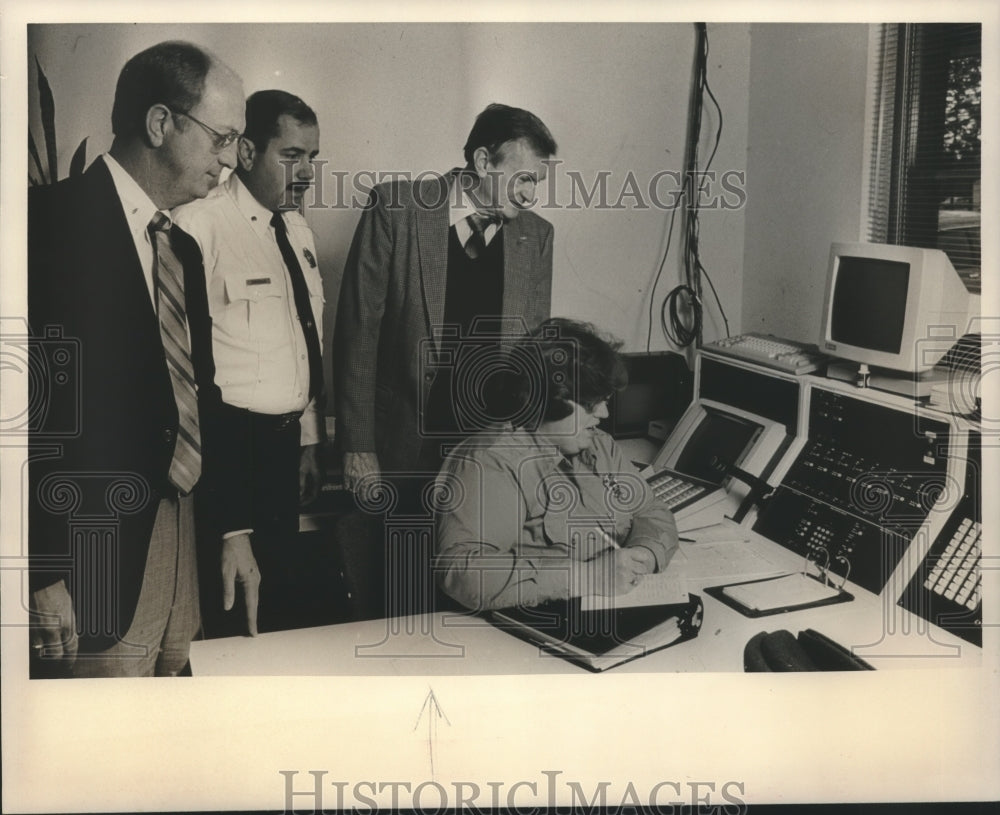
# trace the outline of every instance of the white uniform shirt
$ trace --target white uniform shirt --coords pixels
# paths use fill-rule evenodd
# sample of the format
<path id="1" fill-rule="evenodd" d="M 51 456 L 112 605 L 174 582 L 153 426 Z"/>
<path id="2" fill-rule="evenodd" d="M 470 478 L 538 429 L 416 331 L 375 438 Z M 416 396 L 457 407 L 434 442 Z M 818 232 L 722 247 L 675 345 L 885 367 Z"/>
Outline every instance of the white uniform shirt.
<path id="1" fill-rule="evenodd" d="M 216 380 L 226 404 L 264 414 L 279 414 L 303 410 L 301 445 L 315 444 L 321 440 L 319 413 L 309 399 L 309 368 L 307 347 L 299 322 L 289 275 L 270 223 L 272 212 L 260 204 L 234 173 L 205 199 L 198 200 L 174 210 L 174 222 L 196 239 L 203 253 L 212 325 Z M 283 213 L 289 241 L 303 271 L 322 349 L 322 310 L 325 303 L 312 230 L 296 210 Z"/>

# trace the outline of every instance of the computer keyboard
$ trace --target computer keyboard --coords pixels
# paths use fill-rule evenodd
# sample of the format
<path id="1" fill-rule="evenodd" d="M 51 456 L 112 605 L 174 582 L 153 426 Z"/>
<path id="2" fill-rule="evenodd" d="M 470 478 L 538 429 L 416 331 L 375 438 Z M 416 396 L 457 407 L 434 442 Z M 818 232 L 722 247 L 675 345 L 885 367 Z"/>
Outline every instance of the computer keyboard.
<path id="1" fill-rule="evenodd" d="M 981 602 L 981 589 L 979 567 L 981 552 L 981 524 L 965 517 L 959 525 L 945 549 L 934 565 L 924 582 L 924 587 L 938 595 L 967 608 L 971 611 L 975 611 Z"/>
<path id="2" fill-rule="evenodd" d="M 816 351 L 815 347 L 759 333 L 748 333 L 723 339 L 704 345 L 703 350 L 755 363 L 796 375 L 808 373 L 820 369 L 825 363 L 825 357 Z"/>
<path id="3" fill-rule="evenodd" d="M 647 481 L 650 485 L 654 494 L 672 510 L 679 510 L 718 488 L 716 485 L 689 478 L 670 470 L 664 470 L 648 477 Z"/>

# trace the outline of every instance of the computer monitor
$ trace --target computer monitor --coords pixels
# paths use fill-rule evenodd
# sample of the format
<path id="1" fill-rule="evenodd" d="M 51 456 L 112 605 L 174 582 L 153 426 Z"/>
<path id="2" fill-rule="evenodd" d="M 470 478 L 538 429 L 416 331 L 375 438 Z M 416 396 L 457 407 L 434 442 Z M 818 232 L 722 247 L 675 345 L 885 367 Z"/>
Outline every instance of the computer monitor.
<path id="1" fill-rule="evenodd" d="M 793 445 L 798 426 L 802 393 L 801 378 L 778 371 L 764 371 L 735 360 L 718 360 L 699 352 L 696 356 L 696 396 L 650 464 L 649 476 L 667 470 L 719 486 L 716 490 L 674 510 L 675 517 L 689 528 L 703 520 L 725 514 L 735 517 L 750 491 L 750 486 L 729 474 L 720 464 L 735 466 L 756 477 L 767 479 Z M 725 508 L 720 513 L 718 503 L 725 503 Z"/>
<path id="2" fill-rule="evenodd" d="M 740 415 L 706 406 L 702 420 L 693 430 L 685 446 L 679 453 L 674 468 L 679 472 L 720 485 L 728 473 L 715 465 L 716 460 L 729 464 L 741 463 L 764 430 L 763 424 Z"/>
<path id="3" fill-rule="evenodd" d="M 820 350 L 842 359 L 905 374 L 917 374 L 929 370 L 966 331 L 972 310 L 979 302 L 968 291 L 945 253 L 940 250 L 870 243 L 833 243 L 831 249 L 819 341 Z"/>
<path id="4" fill-rule="evenodd" d="M 629 377 L 627 386 L 615 394 L 608 404 L 609 415 L 601 423 L 601 428 L 617 439 L 640 438 L 647 436 L 650 422 L 655 420 L 672 427 L 690 403 L 693 395 L 693 377 L 684 356 L 674 352 L 634 352 L 621 354 Z"/>

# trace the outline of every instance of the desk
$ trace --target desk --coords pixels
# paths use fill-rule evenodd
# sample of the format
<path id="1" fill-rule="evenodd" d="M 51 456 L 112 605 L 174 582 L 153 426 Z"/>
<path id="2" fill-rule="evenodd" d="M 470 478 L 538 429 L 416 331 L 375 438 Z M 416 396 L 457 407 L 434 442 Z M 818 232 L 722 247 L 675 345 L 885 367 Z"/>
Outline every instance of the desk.
<path id="1" fill-rule="evenodd" d="M 704 601 L 704 621 L 699 637 L 614 668 L 611 672 L 742 672 L 744 644 L 756 633 L 786 628 L 795 633 L 811 627 L 852 649 L 878 669 L 978 668 L 982 661 L 981 650 L 849 582 L 846 587 L 856 598 L 851 602 L 753 619 L 742 615 L 704 593 L 705 587 L 802 569 L 802 559 L 770 541 L 743 531 L 749 540 L 682 545 L 665 575 L 646 578 L 681 580 L 689 592 L 698 593 Z M 585 670 L 539 651 L 537 647 L 497 629 L 478 617 L 445 611 L 418 616 L 375 620 L 242 637 L 200 641 L 192 644 L 191 661 L 194 676 L 327 675 L 429 675 L 584 674 Z"/>

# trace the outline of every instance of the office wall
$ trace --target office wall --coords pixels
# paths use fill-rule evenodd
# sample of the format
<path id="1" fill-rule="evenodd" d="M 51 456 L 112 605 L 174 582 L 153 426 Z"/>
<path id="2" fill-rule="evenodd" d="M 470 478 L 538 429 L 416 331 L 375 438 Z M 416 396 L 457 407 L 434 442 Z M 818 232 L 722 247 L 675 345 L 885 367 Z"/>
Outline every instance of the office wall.
<path id="1" fill-rule="evenodd" d="M 743 329 L 765 331 L 801 341 L 816 342 L 830 242 L 861 239 L 866 81 L 869 25 L 798 24 L 755 24 L 750 27 L 749 118 L 747 148 L 747 197 L 744 258 Z"/>
<path id="2" fill-rule="evenodd" d="M 675 186 L 668 176 L 655 181 L 660 171 L 682 172 L 695 44 L 694 25 L 610 25 L 584 24 L 549 26 L 477 26 L 469 34 L 474 110 L 493 97 L 515 98 L 525 93 L 550 125 L 560 145 L 554 185 L 557 207 L 541 211 L 556 226 L 553 311 L 582 317 L 612 329 L 632 351 L 646 348 L 649 295 L 666 246 Z M 711 83 L 724 114 L 724 128 L 712 167 L 719 172 L 744 169 L 747 111 L 748 26 L 742 25 L 710 25 Z M 708 208 L 701 214 L 702 258 L 716 284 L 730 322 L 740 323 L 743 210 Z M 651 348 L 669 347 L 659 327 L 659 302 L 679 281 L 683 210 L 677 212 L 664 270 L 656 290 Z M 706 99 L 702 167 L 712 148 L 719 115 Z M 584 207 L 580 182 L 592 191 L 603 173 L 606 179 L 605 204 Z M 713 337 L 721 332 L 717 309 L 711 308 L 706 321 L 706 334 Z"/>
<path id="3" fill-rule="evenodd" d="M 202 24 L 35 26 L 29 30 L 29 61 L 38 56 L 55 92 L 61 172 L 65 173 L 77 143 L 88 136 L 90 160 L 110 144 L 110 101 L 118 71 L 130 55 L 162 39 L 185 38 L 209 46 L 244 77 L 247 92 L 276 86 L 298 93 L 316 108 L 321 124 L 321 152 L 329 171 L 443 171 L 461 162 L 461 149 L 475 114 L 493 100 L 534 109 L 552 129 L 560 147 L 552 182 L 540 191 L 541 213 L 556 226 L 553 311 L 597 322 L 624 340 L 629 351 L 645 348 L 649 291 L 666 245 L 670 210 L 656 206 L 648 187 L 659 171 L 681 172 L 695 41 L 693 24 L 659 24 L 210 25 Z M 744 170 L 747 134 L 749 26 L 710 25 L 710 83 L 724 111 L 724 129 L 713 169 Z M 701 224 L 701 253 L 734 329 L 739 327 L 742 304 L 743 210 L 705 210 Z M 343 264 L 358 214 L 328 174 L 324 188 L 324 207 L 306 212 L 316 232 L 328 303 L 325 331 L 330 335 Z M 669 347 L 659 329 L 659 300 L 678 283 L 682 220 L 679 212 L 657 293 L 652 348 Z M 710 108 L 704 118 L 703 160 L 707 158 L 719 116 Z M 580 183 L 589 191 L 604 173 L 607 192 L 586 206 Z M 709 339 L 723 332 L 713 302 L 705 322 Z M 655 187 L 659 202 L 669 204 L 673 196 L 669 177 Z M 38 109 L 33 70 L 28 94 L 33 111 Z M 37 137 L 41 131 L 36 117 L 31 125 Z"/>
<path id="4" fill-rule="evenodd" d="M 123 61 L 141 48 L 166 38 L 184 37 L 210 46 L 245 77 L 247 91 L 278 86 L 299 93 L 318 109 L 328 172 L 444 170 L 461 161 L 461 147 L 475 113 L 491 100 L 506 101 L 533 109 L 550 125 L 560 146 L 552 182 L 540 190 L 541 213 L 556 225 L 553 311 L 595 321 L 623 339 L 629 351 L 646 347 L 650 289 L 667 241 L 670 212 L 655 205 L 647 186 L 658 171 L 681 171 L 695 38 L 693 25 L 679 24 L 189 25 L 40 25 L 29 30 L 29 59 L 39 57 L 55 92 L 61 169 L 65 174 L 73 149 L 86 135 L 90 159 L 109 144 L 111 90 Z M 709 82 L 723 110 L 723 135 L 711 168 L 746 172 L 746 207 L 702 211 L 700 245 L 704 264 L 718 292 L 732 331 L 761 330 L 811 342 L 818 324 L 829 242 L 860 238 L 868 26 L 823 24 L 710 24 Z M 322 207 L 306 213 L 316 232 L 328 299 L 326 330 L 329 335 L 346 250 L 359 214 L 348 206 L 354 190 L 344 190 L 328 175 Z M 679 211 L 654 306 L 653 349 L 669 347 L 659 328 L 659 302 L 680 281 L 681 223 Z M 725 326 L 707 285 L 706 340 L 723 335 Z M 710 103 L 704 117 L 703 163 L 711 148 L 718 117 Z M 585 207 L 580 183 L 590 191 L 603 173 L 607 192 Z M 32 111 L 38 112 L 33 71 L 29 88 Z M 638 182 L 639 199 L 626 188 L 630 172 Z M 671 199 L 669 184 L 659 184 L 659 200 Z"/>

